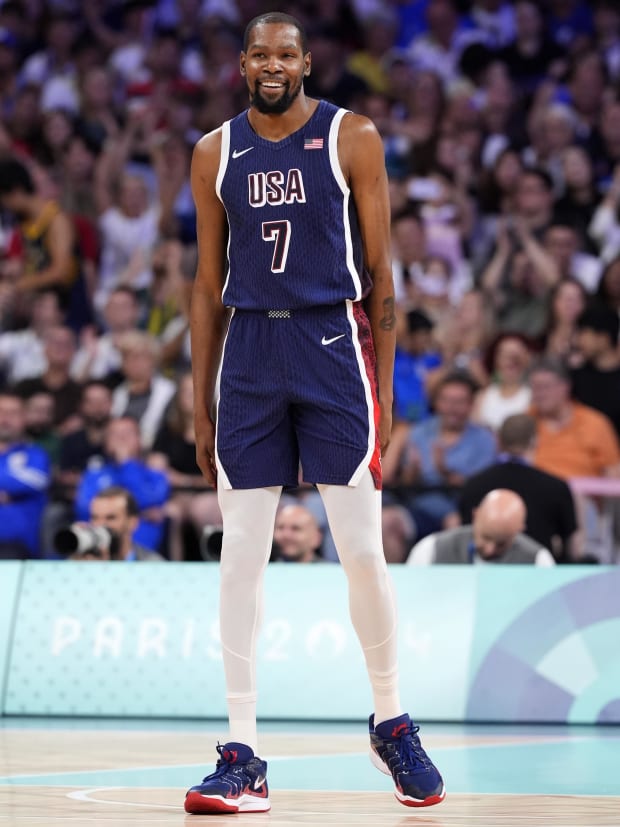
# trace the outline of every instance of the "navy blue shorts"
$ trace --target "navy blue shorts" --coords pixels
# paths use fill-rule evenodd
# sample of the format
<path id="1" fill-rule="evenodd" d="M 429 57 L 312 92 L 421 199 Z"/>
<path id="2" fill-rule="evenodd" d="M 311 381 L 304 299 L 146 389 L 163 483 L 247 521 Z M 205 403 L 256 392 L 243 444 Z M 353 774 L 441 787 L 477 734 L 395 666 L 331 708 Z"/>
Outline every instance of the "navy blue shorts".
<path id="1" fill-rule="evenodd" d="M 227 488 L 242 489 L 298 484 L 300 463 L 305 482 L 355 486 L 366 469 L 370 469 L 377 488 L 381 485 L 380 450 L 378 442 L 378 412 L 374 350 L 369 321 L 360 303 L 347 302 L 339 305 L 287 311 L 234 311 L 225 341 L 220 376 L 217 412 L 216 445 L 219 482 Z"/>

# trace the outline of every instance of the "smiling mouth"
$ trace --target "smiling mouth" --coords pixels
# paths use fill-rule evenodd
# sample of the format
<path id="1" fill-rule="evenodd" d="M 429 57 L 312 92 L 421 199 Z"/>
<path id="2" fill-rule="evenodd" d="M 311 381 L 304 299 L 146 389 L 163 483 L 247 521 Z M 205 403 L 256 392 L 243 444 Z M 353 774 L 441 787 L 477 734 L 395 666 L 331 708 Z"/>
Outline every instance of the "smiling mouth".
<path id="1" fill-rule="evenodd" d="M 261 88 L 272 90 L 276 90 L 280 89 L 285 88 L 286 84 L 284 82 L 276 81 L 259 81 L 258 84 Z"/>

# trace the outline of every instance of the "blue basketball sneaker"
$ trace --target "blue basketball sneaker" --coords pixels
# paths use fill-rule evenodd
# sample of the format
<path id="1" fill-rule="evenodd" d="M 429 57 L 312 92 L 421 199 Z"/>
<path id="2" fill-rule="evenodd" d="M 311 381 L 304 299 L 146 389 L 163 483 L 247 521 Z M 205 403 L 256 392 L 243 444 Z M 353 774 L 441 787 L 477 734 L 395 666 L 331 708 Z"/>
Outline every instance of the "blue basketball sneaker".
<path id="1" fill-rule="evenodd" d="M 445 797 L 444 783 L 441 776 L 422 747 L 418 735 L 419 727 L 414 725 L 407 713 L 379 724 L 375 729 L 373 714 L 369 720 L 369 729 L 371 746 L 370 755 L 372 763 L 385 774 L 391 775 L 396 786 L 395 795 L 402 804 L 413 807 L 429 806 L 440 803 Z"/>
<path id="2" fill-rule="evenodd" d="M 270 807 L 266 777 L 267 763 L 256 756 L 250 747 L 242 743 L 230 742 L 223 745 L 217 744 L 217 750 L 220 756 L 217 762 L 215 772 L 204 778 L 202 783 L 189 789 L 185 799 L 185 811 L 191 814 L 244 813 L 269 811 Z"/>

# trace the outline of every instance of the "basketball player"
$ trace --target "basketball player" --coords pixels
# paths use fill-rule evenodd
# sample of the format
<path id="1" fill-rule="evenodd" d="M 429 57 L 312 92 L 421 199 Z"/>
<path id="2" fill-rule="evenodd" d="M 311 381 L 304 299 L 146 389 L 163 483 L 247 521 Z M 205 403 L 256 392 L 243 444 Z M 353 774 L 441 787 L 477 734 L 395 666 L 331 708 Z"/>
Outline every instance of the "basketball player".
<path id="1" fill-rule="evenodd" d="M 186 793 L 185 808 L 189 813 L 258 812 L 270 809 L 265 762 L 256 756 L 256 637 L 261 615 L 263 573 L 270 555 L 276 510 L 283 485 L 297 485 L 300 463 L 305 481 L 317 484 L 348 581 L 351 617 L 365 655 L 375 706 L 369 722 L 373 763 L 394 778 L 397 798 L 408 806 L 428 806 L 444 799 L 443 780 L 420 745 L 417 728 L 401 707 L 398 688 L 396 607 L 381 544 L 381 453 L 387 447 L 391 430 L 392 378 L 395 341 L 394 293 L 391 279 L 388 192 L 381 139 L 369 120 L 305 96 L 302 81 L 310 72 L 311 58 L 300 22 L 286 14 L 268 12 L 248 23 L 239 65 L 249 90 L 250 108 L 204 137 L 196 144 L 192 165 L 192 187 L 197 210 L 199 257 L 191 314 L 197 460 L 204 475 L 216 487 L 223 518 L 220 601 L 221 640 L 227 689 L 230 741 L 220 746 L 216 771 Z"/>

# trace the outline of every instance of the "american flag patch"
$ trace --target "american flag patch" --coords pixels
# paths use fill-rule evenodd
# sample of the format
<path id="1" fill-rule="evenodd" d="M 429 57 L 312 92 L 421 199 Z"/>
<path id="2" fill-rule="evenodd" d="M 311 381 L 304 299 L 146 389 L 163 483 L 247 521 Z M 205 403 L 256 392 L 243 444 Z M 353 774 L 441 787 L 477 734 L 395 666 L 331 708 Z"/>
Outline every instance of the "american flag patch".
<path id="1" fill-rule="evenodd" d="M 307 150 L 323 149 L 323 145 L 324 141 L 323 138 L 304 138 L 304 149 Z"/>

